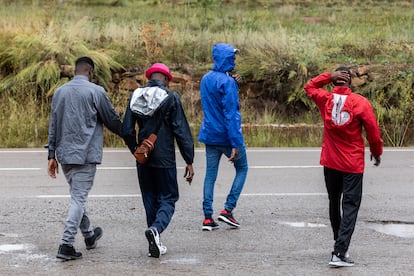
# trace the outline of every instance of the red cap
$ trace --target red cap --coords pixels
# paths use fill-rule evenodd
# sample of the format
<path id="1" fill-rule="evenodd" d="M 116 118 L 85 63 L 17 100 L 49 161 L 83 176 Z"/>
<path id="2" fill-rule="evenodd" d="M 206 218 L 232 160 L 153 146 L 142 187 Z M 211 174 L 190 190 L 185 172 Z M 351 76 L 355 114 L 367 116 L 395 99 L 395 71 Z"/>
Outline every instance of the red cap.
<path id="1" fill-rule="evenodd" d="M 161 63 L 154 63 L 145 73 L 147 79 L 150 79 L 152 73 L 156 73 L 155 72 L 164 74 L 165 75 L 169 78 L 170 82 L 173 78 L 173 77 L 171 74 L 169 69 L 165 64 Z"/>

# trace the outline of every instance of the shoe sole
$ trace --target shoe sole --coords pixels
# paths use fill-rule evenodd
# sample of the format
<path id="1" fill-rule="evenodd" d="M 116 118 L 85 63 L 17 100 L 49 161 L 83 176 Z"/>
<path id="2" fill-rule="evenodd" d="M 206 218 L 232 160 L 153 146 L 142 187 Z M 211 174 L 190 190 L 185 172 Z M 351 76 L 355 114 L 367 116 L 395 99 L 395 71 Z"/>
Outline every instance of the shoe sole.
<path id="1" fill-rule="evenodd" d="M 234 228 L 239 228 L 240 226 L 240 224 L 237 224 L 231 221 L 227 218 L 223 216 L 220 215 L 218 218 L 218 220 L 224 222 L 229 225 L 233 227 Z"/>
<path id="2" fill-rule="evenodd" d="M 88 250 L 93 249 L 95 249 L 97 245 L 97 241 L 103 236 L 103 232 L 102 230 L 100 235 L 96 237 L 94 244 L 91 246 L 86 246 L 87 251 Z"/>
<path id="3" fill-rule="evenodd" d="M 329 265 L 332 267 L 337 267 L 335 268 L 342 267 L 350 267 L 355 265 L 353 263 L 339 262 L 329 262 Z"/>
<path id="4" fill-rule="evenodd" d="M 149 257 L 159 258 L 160 256 L 160 250 L 157 245 L 155 239 L 155 237 L 152 231 L 150 230 L 146 230 L 145 233 L 145 235 L 149 243 Z"/>
<path id="5" fill-rule="evenodd" d="M 204 226 L 203 224 L 202 230 L 205 231 L 211 231 L 219 229 L 219 226 Z"/>
<path id="6" fill-rule="evenodd" d="M 67 261 L 80 259 L 83 257 L 81 256 L 78 257 L 74 256 L 67 255 L 61 254 L 57 254 L 56 258 L 61 259 L 63 261 Z"/>

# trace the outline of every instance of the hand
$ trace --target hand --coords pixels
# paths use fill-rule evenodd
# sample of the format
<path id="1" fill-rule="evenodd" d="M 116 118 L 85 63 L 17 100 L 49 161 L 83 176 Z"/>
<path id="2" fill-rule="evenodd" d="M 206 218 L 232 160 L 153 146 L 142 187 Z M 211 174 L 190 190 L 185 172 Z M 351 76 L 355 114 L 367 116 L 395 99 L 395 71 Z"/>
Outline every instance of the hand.
<path id="1" fill-rule="evenodd" d="M 232 76 L 232 78 L 234 78 L 237 83 L 240 84 L 242 80 L 241 76 L 238 74 L 234 74 L 230 76 Z"/>
<path id="2" fill-rule="evenodd" d="M 190 186 L 193 179 L 194 173 L 194 172 L 192 164 L 187 164 L 186 168 L 185 169 L 184 178 L 185 176 L 187 183 L 188 181 Z"/>
<path id="3" fill-rule="evenodd" d="M 351 80 L 349 75 L 347 71 L 336 71 L 331 74 L 331 79 L 335 86 L 336 85 L 342 85 L 350 83 Z"/>
<path id="4" fill-rule="evenodd" d="M 381 162 L 381 158 L 380 156 L 376 157 L 371 154 L 370 156 L 370 160 L 372 161 L 374 157 L 374 166 L 379 166 Z"/>
<path id="5" fill-rule="evenodd" d="M 48 165 L 48 175 L 52 178 L 56 178 L 56 176 L 59 172 L 59 167 L 57 162 L 56 159 L 52 159 L 54 158 L 50 159 L 49 158 Z"/>
<path id="6" fill-rule="evenodd" d="M 234 163 L 235 159 L 236 160 L 238 156 L 238 148 L 232 148 L 231 155 L 228 160 L 229 161 L 233 163 Z"/>

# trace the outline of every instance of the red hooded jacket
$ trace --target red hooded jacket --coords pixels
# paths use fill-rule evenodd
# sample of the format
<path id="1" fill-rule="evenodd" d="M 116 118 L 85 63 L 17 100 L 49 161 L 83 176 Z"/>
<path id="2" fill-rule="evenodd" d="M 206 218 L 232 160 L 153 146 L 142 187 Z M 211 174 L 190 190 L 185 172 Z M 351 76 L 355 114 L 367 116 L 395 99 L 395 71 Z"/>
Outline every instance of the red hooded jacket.
<path id="1" fill-rule="evenodd" d="M 376 157 L 382 156 L 383 148 L 383 142 L 373 109 L 368 99 L 358 94 L 353 93 L 349 87 L 341 86 L 334 86 L 332 93 L 322 88 L 331 82 L 331 72 L 325 72 L 309 81 L 304 88 L 307 94 L 316 104 L 322 117 L 324 124 L 324 130 L 320 163 L 323 166 L 343 172 L 354 173 L 363 173 L 365 164 L 364 159 L 365 144 L 362 135 L 362 127 L 364 127 L 370 148 L 371 154 Z"/>

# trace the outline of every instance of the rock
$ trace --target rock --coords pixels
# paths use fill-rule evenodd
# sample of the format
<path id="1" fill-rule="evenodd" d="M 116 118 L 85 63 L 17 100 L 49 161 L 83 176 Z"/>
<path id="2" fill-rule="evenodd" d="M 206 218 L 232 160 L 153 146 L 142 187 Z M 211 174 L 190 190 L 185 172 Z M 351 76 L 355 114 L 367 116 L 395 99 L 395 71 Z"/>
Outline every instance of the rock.
<path id="1" fill-rule="evenodd" d="M 358 87 L 364 85 L 366 82 L 366 76 L 364 77 L 353 77 L 352 80 L 352 86 L 354 87 Z"/>
<path id="2" fill-rule="evenodd" d="M 188 82 L 192 81 L 191 77 L 188 75 L 183 74 L 175 72 L 172 72 L 173 80 L 173 82 L 177 82 L 182 84 L 186 84 Z"/>
<path id="3" fill-rule="evenodd" d="M 121 81 L 121 75 L 118 73 L 114 73 L 112 76 L 112 82 L 117 84 L 118 83 Z"/>
<path id="4" fill-rule="evenodd" d="M 118 86 L 118 88 L 121 90 L 133 91 L 134 90 L 140 86 L 138 82 L 131 78 L 126 78 L 122 80 L 121 81 Z"/>
<path id="5" fill-rule="evenodd" d="M 368 67 L 366 65 L 362 65 L 358 67 L 356 71 L 358 77 L 359 76 L 367 75 L 368 71 Z"/>
<path id="6" fill-rule="evenodd" d="M 135 74 L 135 79 L 140 85 L 144 85 L 147 81 L 147 79 L 145 75 L 146 74 L 137 74 L 136 76 Z"/>
<path id="7" fill-rule="evenodd" d="M 73 66 L 69 65 L 60 65 L 59 68 L 60 66 L 61 73 L 61 77 L 65 77 L 72 78 L 74 75 L 74 71 Z"/>

